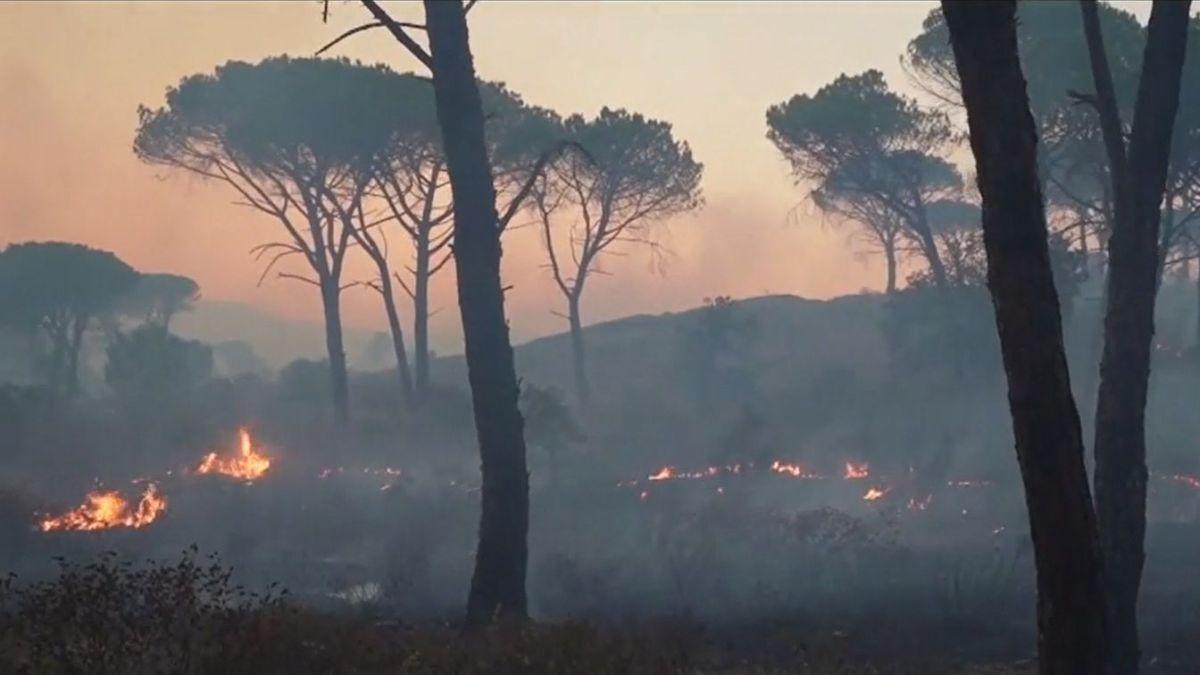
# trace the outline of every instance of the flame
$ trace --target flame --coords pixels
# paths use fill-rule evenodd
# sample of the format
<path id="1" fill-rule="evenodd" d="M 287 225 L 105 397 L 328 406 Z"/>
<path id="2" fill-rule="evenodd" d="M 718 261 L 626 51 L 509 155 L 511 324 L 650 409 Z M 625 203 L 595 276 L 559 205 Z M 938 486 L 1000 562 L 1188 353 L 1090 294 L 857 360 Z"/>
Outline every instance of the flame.
<path id="1" fill-rule="evenodd" d="M 677 479 L 696 479 L 709 478 L 727 474 L 741 474 L 744 466 L 740 464 L 732 464 L 721 466 L 711 466 L 695 471 L 681 471 L 670 465 L 664 466 L 655 473 L 646 478 L 651 481 L 661 481 Z M 636 484 L 636 481 L 630 481 L 630 485 Z"/>
<path id="2" fill-rule="evenodd" d="M 819 478 L 822 476 L 806 471 L 800 464 L 791 463 L 787 463 L 776 460 L 771 465 L 771 470 L 776 473 L 795 478 Z"/>
<path id="3" fill-rule="evenodd" d="M 209 453 L 195 470 L 200 474 L 217 473 L 222 474 L 250 482 L 263 476 L 271 466 L 271 460 L 254 449 L 248 429 L 242 428 L 238 431 L 240 440 L 239 455 L 228 458 L 220 458 L 215 452 Z"/>
<path id="4" fill-rule="evenodd" d="M 870 487 L 863 497 L 863 500 L 868 501 L 875 501 L 883 497 L 890 492 L 890 488 L 884 488 Z"/>
<path id="5" fill-rule="evenodd" d="M 845 465 L 844 480 L 865 478 L 869 476 L 869 465 L 866 463 L 858 463 L 846 462 Z"/>
<path id="6" fill-rule="evenodd" d="M 648 480 L 655 481 L 669 480 L 677 476 L 674 467 L 668 466 L 664 466 L 655 474 L 648 476 Z"/>
<path id="7" fill-rule="evenodd" d="M 131 510 L 128 501 L 117 491 L 95 491 L 88 494 L 85 503 L 73 510 L 56 517 L 45 518 L 39 524 L 39 529 L 44 532 L 55 530 L 86 531 L 109 529 L 119 527 L 142 528 L 155 521 L 167 506 L 167 500 L 159 493 L 156 484 L 149 483 L 135 510 Z"/>

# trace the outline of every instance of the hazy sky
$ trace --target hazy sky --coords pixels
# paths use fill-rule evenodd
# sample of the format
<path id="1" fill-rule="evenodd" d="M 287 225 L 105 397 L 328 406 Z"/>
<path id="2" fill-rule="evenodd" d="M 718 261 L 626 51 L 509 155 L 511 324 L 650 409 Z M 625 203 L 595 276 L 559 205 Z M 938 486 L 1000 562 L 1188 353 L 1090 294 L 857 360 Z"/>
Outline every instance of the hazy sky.
<path id="1" fill-rule="evenodd" d="M 934 3 L 766 2 L 694 3 L 493 2 L 477 4 L 470 17 L 472 47 L 480 77 L 505 82 L 531 102 L 566 113 L 594 114 L 602 106 L 623 107 L 669 121 L 705 165 L 703 211 L 668 223 L 674 256 L 664 277 L 651 270 L 647 254 L 637 251 L 606 263 L 613 276 L 595 279 L 584 301 L 589 323 L 632 313 L 668 311 L 697 305 L 704 296 L 789 293 L 822 298 L 881 286 L 879 262 L 855 256 L 844 230 L 831 230 L 810 214 L 789 222 L 788 213 L 804 194 L 788 177 L 788 167 L 765 137 L 764 109 L 799 92 L 811 92 L 841 73 L 879 68 L 898 89 L 911 90 L 897 59 Z M 319 1 L 277 3 L 0 3 L 0 245 L 26 239 L 66 239 L 110 249 L 141 270 L 181 272 L 200 281 L 205 298 L 245 302 L 290 317 L 319 321 L 319 300 L 311 287 L 277 279 L 255 286 L 261 269 L 246 253 L 253 245 L 277 238 L 280 228 L 264 216 L 231 204 L 230 189 L 138 162 L 130 150 L 139 103 L 158 107 L 169 84 L 232 59 L 255 61 L 275 54 L 307 55 L 345 29 L 370 18 L 357 3 L 333 1 L 330 23 L 322 25 Z M 522 339 L 563 329 L 559 303 L 542 263 L 544 254 L 532 230 L 512 232 L 506 240 L 504 265 L 514 337 Z M 374 30 L 341 44 L 337 53 L 407 71 L 418 66 L 387 34 Z M 434 347 L 450 352 L 461 348 L 450 272 L 435 287 Z M 369 290 L 351 289 L 344 302 L 348 325 L 381 329 L 384 325 L 377 299 Z M 419 20 L 420 5 L 390 3 L 393 13 Z M 353 278 L 369 278 L 369 265 L 358 259 L 349 272 Z"/>

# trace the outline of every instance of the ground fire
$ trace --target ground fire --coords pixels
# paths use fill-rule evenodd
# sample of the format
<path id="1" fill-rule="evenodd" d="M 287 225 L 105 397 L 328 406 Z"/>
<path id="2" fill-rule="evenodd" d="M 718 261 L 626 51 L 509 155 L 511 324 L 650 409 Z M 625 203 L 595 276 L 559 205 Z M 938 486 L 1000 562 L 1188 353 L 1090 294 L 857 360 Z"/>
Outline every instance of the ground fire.
<path id="1" fill-rule="evenodd" d="M 254 447 L 250 433 L 246 428 L 240 428 L 239 433 L 239 446 L 238 453 L 231 457 L 223 458 L 214 452 L 208 454 L 196 468 L 196 472 L 202 474 L 217 473 L 250 482 L 263 476 L 271 466 L 271 459 L 257 451 Z"/>
<path id="2" fill-rule="evenodd" d="M 129 502 L 117 491 L 95 491 L 87 494 L 85 503 L 75 509 L 58 516 L 44 518 L 38 526 L 41 531 L 88 531 L 109 529 L 121 527 L 142 528 L 154 522 L 167 509 L 167 500 L 158 490 L 156 484 L 150 483 L 141 497 L 135 509 L 131 509 Z"/>

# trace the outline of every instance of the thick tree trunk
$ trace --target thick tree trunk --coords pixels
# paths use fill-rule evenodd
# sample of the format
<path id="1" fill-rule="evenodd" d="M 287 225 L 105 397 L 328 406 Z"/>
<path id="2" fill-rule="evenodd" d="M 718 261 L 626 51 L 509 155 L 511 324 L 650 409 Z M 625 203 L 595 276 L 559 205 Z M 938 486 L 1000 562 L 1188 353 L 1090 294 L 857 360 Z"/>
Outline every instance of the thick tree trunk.
<path id="1" fill-rule="evenodd" d="M 397 363 L 397 372 L 403 401 L 406 406 L 410 406 L 414 403 L 413 382 L 410 370 L 403 338 L 403 331 L 395 301 L 393 286 L 386 265 L 381 265 L 380 270 L 380 290 L 387 317 L 392 340 L 394 353 Z"/>
<path id="2" fill-rule="evenodd" d="M 1136 674 L 1140 658 L 1137 629 L 1137 603 L 1144 560 L 1145 517 L 1147 472 L 1144 415 L 1149 382 L 1155 302 L 1159 278 L 1159 223 L 1186 44 L 1190 1 L 1155 2 L 1150 17 L 1138 93 L 1128 145 L 1126 149 L 1095 3 L 1080 3 L 1096 89 L 1096 101 L 1113 179 L 1114 208 L 1113 229 L 1109 244 L 1109 268 L 1105 323 L 1105 342 L 1101 361 L 1094 444 L 1096 507 L 1105 562 L 1113 675 Z"/>
<path id="3" fill-rule="evenodd" d="M 334 420 L 337 427 L 346 428 L 349 424 L 349 401 L 347 368 L 340 313 L 340 291 L 332 281 L 323 281 L 321 285 L 327 350 L 331 381 L 331 392 L 334 414 Z"/>
<path id="4" fill-rule="evenodd" d="M 418 398 L 423 399 L 428 391 L 430 380 L 430 371 L 428 337 L 429 306 L 428 302 L 430 267 L 430 234 L 427 227 L 423 226 L 419 230 L 416 251 L 416 266 L 413 291 L 414 313 L 414 335 L 415 369 L 416 373 L 415 386 Z"/>
<path id="5" fill-rule="evenodd" d="M 590 400 L 591 392 L 590 382 L 587 375 L 585 345 L 580 310 L 580 296 L 576 294 L 568 297 L 568 311 L 574 379 L 577 397 L 581 403 L 586 403 Z"/>
<path id="6" fill-rule="evenodd" d="M 527 614 L 525 586 L 527 561 L 528 507 L 528 478 L 522 418 L 518 406 L 519 393 L 504 307 L 504 294 L 500 277 L 501 250 L 493 182 L 484 139 L 484 117 L 469 46 L 464 6 L 460 1 L 426 0 L 425 5 L 436 102 L 455 208 L 454 252 L 469 378 L 482 463 L 481 516 L 478 547 L 467 607 L 468 624 L 482 624 L 502 614 L 523 617 Z"/>
<path id="7" fill-rule="evenodd" d="M 1106 673 L 1106 637 L 1100 554 L 1084 462 L 1080 421 L 1072 395 L 1063 342 L 1060 310 L 1049 257 L 1046 222 L 1037 169 L 1037 139 L 1017 50 L 1014 2 L 946 2 L 942 5 L 951 37 L 964 98 L 983 207 L 984 240 L 988 262 L 988 277 L 1007 378 L 1015 441 L 1026 497 L 1037 572 L 1039 672 L 1045 675 L 1086 675 Z"/>

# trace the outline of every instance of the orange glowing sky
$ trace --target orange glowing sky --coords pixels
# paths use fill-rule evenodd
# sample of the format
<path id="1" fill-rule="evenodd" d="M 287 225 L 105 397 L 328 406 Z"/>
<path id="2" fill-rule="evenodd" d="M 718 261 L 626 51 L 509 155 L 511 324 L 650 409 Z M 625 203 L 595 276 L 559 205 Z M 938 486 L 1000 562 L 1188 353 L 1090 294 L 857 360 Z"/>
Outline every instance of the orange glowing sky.
<path id="1" fill-rule="evenodd" d="M 471 38 L 480 77 L 505 82 L 531 102 L 567 113 L 594 114 L 601 106 L 624 107 L 670 121 L 704 164 L 705 210 L 671 221 L 669 241 L 675 255 L 664 276 L 652 271 L 647 255 L 637 251 L 606 263 L 613 275 L 595 279 L 585 299 L 585 319 L 592 322 L 633 313 L 669 311 L 694 306 L 705 296 L 780 293 L 827 297 L 881 286 L 882 272 L 877 261 L 856 256 L 844 230 L 829 229 L 814 216 L 787 217 L 804 193 L 792 183 L 785 163 L 765 138 L 764 109 L 798 92 L 811 92 L 841 73 L 880 68 L 895 87 L 911 92 L 897 58 L 933 3 L 599 3 L 503 2 L 491 0 L 471 10 Z M 138 103 L 160 106 L 166 86 L 230 59 L 254 60 L 281 53 L 307 55 L 345 29 L 367 19 L 358 3 L 333 1 L 330 24 L 322 24 L 320 3 L 0 3 L 0 245 L 27 239 L 66 239 L 112 250 L 141 270 L 182 272 L 200 281 L 206 299 L 240 301 L 289 318 L 319 321 L 319 299 L 310 287 L 282 280 L 255 285 L 261 270 L 246 252 L 277 235 L 277 226 L 261 215 L 231 204 L 229 189 L 139 163 L 130 151 Z M 505 272 L 514 337 L 519 340 L 563 329 L 565 323 L 551 312 L 561 306 L 542 264 L 544 254 L 532 230 L 517 231 L 506 240 Z M 406 70 L 416 65 L 387 35 L 375 30 L 342 43 L 337 53 Z M 433 338 L 440 351 L 460 349 L 451 273 L 435 283 Z M 344 302 L 347 325 L 374 330 L 384 326 L 377 299 L 369 290 L 350 289 Z M 419 5 L 392 4 L 395 14 L 419 20 Z M 369 278 L 369 266 L 359 259 L 349 272 L 355 278 Z"/>

